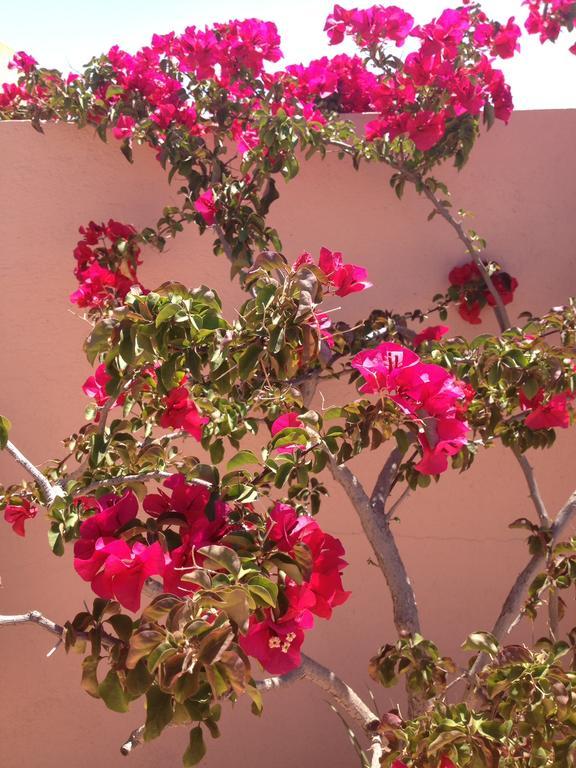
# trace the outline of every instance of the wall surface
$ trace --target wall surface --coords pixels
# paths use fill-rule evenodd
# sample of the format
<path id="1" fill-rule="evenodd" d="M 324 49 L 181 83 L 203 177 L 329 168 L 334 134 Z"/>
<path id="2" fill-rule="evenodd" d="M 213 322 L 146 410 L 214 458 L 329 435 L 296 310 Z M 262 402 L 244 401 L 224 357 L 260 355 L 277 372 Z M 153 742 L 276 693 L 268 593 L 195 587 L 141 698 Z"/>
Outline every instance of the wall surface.
<path id="1" fill-rule="evenodd" d="M 113 143 L 104 146 L 92 133 L 66 126 L 48 127 L 43 137 L 21 122 L 0 124 L 0 286 L 0 411 L 13 421 L 13 441 L 38 465 L 63 452 L 59 441 L 81 424 L 86 400 L 79 388 L 90 371 L 80 349 L 89 327 L 67 298 L 73 289 L 72 254 L 79 224 L 111 217 L 142 227 L 153 223 L 174 196 L 151 153 L 141 150 L 130 167 Z M 469 165 L 460 176 L 448 168 L 442 174 L 452 191 L 456 210 L 462 207 L 475 213 L 472 226 L 488 240 L 488 256 L 501 261 L 520 283 L 512 314 L 527 309 L 540 312 L 576 294 L 576 251 L 574 231 L 576 111 L 518 112 L 507 128 L 500 126 L 481 139 Z M 419 599 L 424 633 L 453 655 L 468 632 L 491 626 L 511 581 L 528 557 L 521 532 L 508 530 L 509 521 L 533 514 L 518 468 L 510 454 L 492 447 L 464 477 L 448 473 L 440 483 L 409 498 L 395 530 Z M 465 259 L 461 245 L 442 221 L 426 222 L 429 206 L 409 190 L 401 204 L 389 188 L 387 170 L 372 165 L 357 172 L 334 155 L 305 164 L 299 177 L 284 188 L 271 213 L 290 259 L 305 249 L 317 254 L 321 244 L 342 251 L 349 261 L 367 266 L 375 289 L 343 300 L 340 316 L 349 321 L 363 317 L 373 306 L 400 309 L 426 307 L 433 294 L 445 288 L 449 268 Z M 126 716 L 115 715 L 79 689 L 80 659 L 61 650 L 46 660 L 54 639 L 31 625 L 4 629 L 0 637 L 0 765 L 4 768 L 111 768 L 128 765 L 118 746 L 143 719 L 139 701 Z M 209 744 L 207 767 L 348 768 L 356 764 L 341 724 L 316 690 L 303 683 L 269 695 L 261 721 L 252 716 L 244 702 L 224 715 L 221 740 Z M 345 581 L 353 595 L 330 623 L 318 621 L 304 647 L 308 653 L 333 667 L 363 694 L 367 692 L 366 662 L 378 646 L 394 638 L 387 587 L 378 569 L 369 564 L 370 553 L 353 512 L 337 488 L 321 512 L 323 526 L 343 539 L 350 564 Z M 27 540 L 18 539 L 4 523 L 0 527 L 0 614 L 38 609 L 55 621 L 66 621 L 90 598 L 88 586 L 73 575 L 71 557 L 54 558 L 46 546 L 46 527 L 40 518 L 28 525 Z M 153 287 L 169 277 L 192 286 L 203 282 L 218 289 L 230 316 L 242 299 L 237 287 L 229 282 L 227 262 L 212 256 L 209 235 L 201 238 L 191 229 L 172 242 L 164 255 L 148 254 L 143 272 L 143 284 Z M 561 433 L 554 451 L 533 456 L 548 507 L 557 510 L 576 484 L 574 432 Z M 127 759 L 136 767 L 178 766 L 187 736 L 185 730 L 171 730 Z M 354 467 L 362 480 L 371 485 L 387 453 L 382 449 L 361 459 Z M 1 482 L 15 481 L 22 475 L 6 455 L 0 457 Z M 322 389 L 326 408 L 345 398 L 345 389 Z M 397 693 L 379 689 L 376 694 L 381 710 L 395 705 Z M 467 333 L 472 329 L 449 317 L 453 331 Z M 514 636 L 531 637 L 531 628 L 524 625 Z M 494 327 L 486 319 L 478 332 Z"/>

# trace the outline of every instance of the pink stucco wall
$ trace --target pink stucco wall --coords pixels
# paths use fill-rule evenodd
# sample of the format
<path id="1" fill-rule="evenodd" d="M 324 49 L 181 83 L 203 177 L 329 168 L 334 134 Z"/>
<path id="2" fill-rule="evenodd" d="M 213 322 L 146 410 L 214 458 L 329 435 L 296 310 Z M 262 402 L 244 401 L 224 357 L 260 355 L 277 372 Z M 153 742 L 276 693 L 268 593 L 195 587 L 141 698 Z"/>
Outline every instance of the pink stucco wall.
<path id="1" fill-rule="evenodd" d="M 79 387 L 89 371 L 80 349 L 89 326 L 66 299 L 74 287 L 71 253 L 80 223 L 114 217 L 140 227 L 153 223 L 174 196 L 150 152 L 138 152 L 134 166 L 129 166 L 114 145 L 103 145 L 92 133 L 65 126 L 49 127 L 43 137 L 23 123 L 0 124 L 0 224 L 2 251 L 0 258 L 0 412 L 12 418 L 14 442 L 39 465 L 61 452 L 58 441 L 81 423 L 85 400 Z M 574 244 L 575 156 L 576 110 L 517 113 L 508 128 L 498 127 L 482 138 L 471 162 L 461 175 L 445 170 L 456 205 L 475 212 L 474 227 L 488 239 L 488 256 L 500 260 L 521 282 L 512 312 L 544 310 L 576 293 L 576 248 Z M 445 476 L 440 484 L 415 494 L 403 507 L 396 533 L 420 602 L 424 633 L 454 654 L 468 632 L 491 625 L 513 575 L 526 561 L 522 532 L 507 530 L 509 521 L 532 512 L 513 457 L 497 447 L 483 453 L 469 474 Z M 401 204 L 389 188 L 387 170 L 374 166 L 355 171 L 334 156 L 304 164 L 301 175 L 284 189 L 271 214 L 292 259 L 304 248 L 316 253 L 322 244 L 342 250 L 350 261 L 366 265 L 376 288 L 342 301 L 342 316 L 353 321 L 374 306 L 401 309 L 426 306 L 432 295 L 444 288 L 449 268 L 464 258 L 461 246 L 441 221 L 425 222 L 429 207 L 410 190 Z M 132 728 L 143 720 L 139 702 L 124 716 L 111 713 L 79 689 L 79 659 L 60 652 L 46 660 L 53 638 L 31 626 L 4 629 L 0 637 L 0 764 L 5 768 L 114 767 L 131 763 L 147 768 L 178 765 L 187 732 L 175 728 L 127 759 L 117 749 Z M 304 684 L 268 696 L 262 720 L 254 719 L 244 701 L 224 716 L 221 740 L 211 743 L 206 765 L 216 768 L 231 764 L 243 768 L 255 765 L 348 768 L 355 763 L 343 728 L 317 691 Z M 368 564 L 370 553 L 353 512 L 337 488 L 322 510 L 322 525 L 343 539 L 350 563 L 345 582 L 354 594 L 331 623 L 320 622 L 306 644 L 306 652 L 332 666 L 363 694 L 367 689 L 366 661 L 379 645 L 394 638 L 385 583 L 378 569 Z M 36 608 L 58 622 L 72 616 L 90 596 L 87 586 L 74 576 L 70 557 L 55 559 L 46 547 L 46 526 L 39 519 L 30 525 L 26 541 L 13 536 L 7 525 L 0 530 L 0 613 L 16 613 Z M 211 256 L 211 241 L 190 230 L 172 242 L 164 255 L 148 254 L 142 281 L 152 287 L 169 277 L 191 285 L 206 283 L 218 289 L 230 314 L 242 299 L 236 286 L 228 282 L 226 261 Z M 576 485 L 574 434 L 561 433 L 555 451 L 533 456 L 549 508 L 556 509 Z M 370 485 L 385 456 L 382 450 L 356 461 L 357 474 Z M 19 469 L 5 456 L 0 456 L 0 476 L 4 482 L 20 478 Z M 326 407 L 345 397 L 343 390 L 323 388 Z M 376 691 L 382 710 L 395 704 L 395 692 Z M 470 331 L 450 317 L 455 331 Z"/>

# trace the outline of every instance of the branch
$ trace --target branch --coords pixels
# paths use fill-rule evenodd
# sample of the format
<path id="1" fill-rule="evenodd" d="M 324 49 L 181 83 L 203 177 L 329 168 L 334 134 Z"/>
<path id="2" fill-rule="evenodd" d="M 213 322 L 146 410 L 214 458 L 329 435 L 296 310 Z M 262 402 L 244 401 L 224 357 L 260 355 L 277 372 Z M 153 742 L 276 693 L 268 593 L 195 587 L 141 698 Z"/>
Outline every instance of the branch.
<path id="1" fill-rule="evenodd" d="M 32 610 L 25 614 L 11 615 L 0 615 L 0 627 L 4 626 L 28 623 L 34 623 L 41 627 L 52 634 L 62 637 L 65 628 L 61 626 L 43 616 L 39 611 Z"/>
<path id="2" fill-rule="evenodd" d="M 234 262 L 234 258 L 233 251 L 232 247 L 226 238 L 224 231 L 218 223 L 214 223 L 212 226 L 219 239 L 225 254 L 229 261 L 232 263 Z"/>
<path id="3" fill-rule="evenodd" d="M 133 731 L 125 742 L 121 745 L 120 751 L 122 755 L 127 756 L 137 747 L 142 743 L 145 726 L 141 725 Z"/>
<path id="4" fill-rule="evenodd" d="M 302 653 L 302 664 L 297 671 L 302 673 L 302 677 L 308 680 L 327 693 L 335 704 L 357 722 L 366 730 L 372 723 L 379 723 L 379 718 L 360 698 L 355 691 L 337 676 L 334 672 Z"/>
<path id="5" fill-rule="evenodd" d="M 372 741 L 372 745 L 371 747 L 372 751 L 371 768 L 380 768 L 383 755 L 383 751 L 382 738 L 378 735 L 374 735 Z"/>
<path id="6" fill-rule="evenodd" d="M 533 468 L 524 454 L 515 449 L 513 452 L 520 465 L 526 479 L 530 491 L 530 495 L 539 518 L 542 528 L 550 528 L 550 519 L 542 498 L 535 476 Z"/>
<path id="7" fill-rule="evenodd" d="M 84 488 L 80 489 L 74 494 L 75 496 L 87 494 L 104 487 L 112 487 L 135 482 L 145 482 L 151 480 L 158 480 L 172 477 L 173 473 L 162 471 L 151 472 L 113 477 L 93 482 Z M 212 488 L 212 482 L 198 478 L 192 478 L 187 482 L 209 488 Z"/>
<path id="8" fill-rule="evenodd" d="M 546 563 L 547 552 L 534 555 L 520 573 L 505 600 L 497 620 L 493 628 L 492 633 L 499 642 L 511 631 L 518 621 L 521 615 L 521 610 L 527 589 Z M 549 549 L 554 546 L 576 513 L 576 491 L 574 491 L 560 511 L 550 529 L 550 536 Z M 486 658 L 485 654 L 480 654 L 468 672 L 469 679 L 478 673 L 485 663 Z"/>
<path id="9" fill-rule="evenodd" d="M 53 503 L 58 494 L 57 488 L 56 490 L 49 481 L 36 466 L 21 453 L 11 441 L 7 441 L 5 448 L 8 453 L 33 477 L 40 489 L 42 499 L 45 505 L 49 506 Z"/>
<path id="10" fill-rule="evenodd" d="M 386 514 L 386 519 L 389 521 L 393 519 L 398 509 L 404 501 L 407 498 L 411 495 L 412 489 L 407 485 L 402 493 L 392 506 Z"/>
<path id="11" fill-rule="evenodd" d="M 415 596 L 403 562 L 387 520 L 371 503 L 370 499 L 354 474 L 345 465 L 339 465 L 332 456 L 328 465 L 334 478 L 345 490 L 360 519 L 364 531 L 373 549 L 390 590 L 392 599 L 395 625 L 400 634 L 414 634 L 420 632 L 420 624 Z M 380 486 L 384 487 L 386 480 L 382 472 L 375 488 L 377 500 L 380 498 Z M 390 469 L 398 459 L 395 455 L 392 460 L 388 460 L 387 465 Z"/>
<path id="12" fill-rule="evenodd" d="M 375 484 L 370 500 L 370 504 L 375 513 L 379 515 L 384 515 L 386 503 L 394 484 L 402 458 L 403 452 L 396 448 L 391 452 L 380 473 Z"/>
<path id="13" fill-rule="evenodd" d="M 0 627 L 29 623 L 34 623 L 52 634 L 57 636 L 62 639 L 66 630 L 64 627 L 43 616 L 39 611 L 33 610 L 25 614 L 9 615 L 0 615 Z M 111 647 L 121 642 L 120 640 L 102 631 L 101 636 L 102 644 L 106 647 Z M 74 630 L 75 636 L 85 640 L 91 640 L 91 634 Z"/>
<path id="14" fill-rule="evenodd" d="M 470 256 L 476 264 L 495 303 L 494 310 L 501 331 L 506 331 L 512 325 L 500 296 L 485 266 L 475 242 L 466 232 L 461 221 L 454 217 L 447 206 L 439 199 L 435 193 L 418 174 L 405 169 L 388 159 L 388 164 L 403 175 L 406 179 L 421 189 L 432 204 L 436 213 L 442 217 L 455 231 L 458 238 L 464 245 Z"/>

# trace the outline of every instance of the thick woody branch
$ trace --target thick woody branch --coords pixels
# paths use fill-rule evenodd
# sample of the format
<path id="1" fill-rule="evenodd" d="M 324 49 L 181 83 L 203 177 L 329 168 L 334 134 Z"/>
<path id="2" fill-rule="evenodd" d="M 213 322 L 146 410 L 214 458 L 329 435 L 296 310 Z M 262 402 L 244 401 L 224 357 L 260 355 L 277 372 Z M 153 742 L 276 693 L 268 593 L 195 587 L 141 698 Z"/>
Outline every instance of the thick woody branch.
<path id="1" fill-rule="evenodd" d="M 514 449 L 514 454 L 520 466 L 525 477 L 530 491 L 530 495 L 539 519 L 541 527 L 549 528 L 550 524 L 550 519 L 542 498 L 535 476 L 533 468 L 525 455 Z"/>
<path id="2" fill-rule="evenodd" d="M 44 504 L 50 506 L 54 501 L 58 494 L 56 490 L 38 468 L 29 460 L 21 452 L 11 441 L 7 441 L 5 449 L 34 479 L 39 487 Z"/>
<path id="3" fill-rule="evenodd" d="M 384 515 L 386 508 L 386 504 L 397 476 L 399 467 L 401 463 L 403 454 L 399 449 L 394 449 L 390 454 L 379 475 L 370 498 L 370 503 L 376 515 Z"/>
<path id="4" fill-rule="evenodd" d="M 500 643 L 513 628 L 521 615 L 522 607 L 528 588 L 534 579 L 545 565 L 548 553 L 544 552 L 534 555 L 519 574 L 505 600 L 499 615 L 491 632 Z M 549 547 L 552 548 L 558 541 L 576 514 L 576 490 L 569 498 L 558 514 L 550 529 L 550 538 Z M 482 669 L 486 659 L 485 654 L 480 654 L 467 674 L 471 678 Z"/>
<path id="5" fill-rule="evenodd" d="M 302 653 L 302 662 L 299 668 L 283 676 L 270 678 L 257 682 L 258 690 L 270 691 L 293 683 L 300 679 L 308 680 L 328 694 L 333 703 L 342 711 L 347 714 L 365 730 L 372 724 L 379 722 L 379 718 L 360 698 L 353 689 L 349 686 L 331 670 Z"/>
<path id="6" fill-rule="evenodd" d="M 374 506 L 360 483 L 353 473 L 345 465 L 339 465 L 335 459 L 330 459 L 329 467 L 334 478 L 346 492 L 360 519 L 364 531 L 374 551 L 391 593 L 395 626 L 400 634 L 414 634 L 420 632 L 420 625 L 415 595 L 404 564 L 390 528 L 389 522 L 379 509 L 382 493 L 390 482 L 388 472 L 396 471 L 399 458 L 396 454 L 387 463 L 389 469 L 381 474 L 375 488 L 376 502 Z"/>
<path id="7" fill-rule="evenodd" d="M 145 482 L 153 480 L 159 480 L 171 477 L 173 473 L 162 471 L 151 472 L 113 477 L 91 483 L 87 486 L 79 489 L 74 495 L 81 495 L 88 494 L 100 488 L 113 487 L 134 482 Z M 204 487 L 211 488 L 213 484 L 208 481 L 197 478 L 193 478 L 187 482 L 193 484 L 200 485 Z"/>

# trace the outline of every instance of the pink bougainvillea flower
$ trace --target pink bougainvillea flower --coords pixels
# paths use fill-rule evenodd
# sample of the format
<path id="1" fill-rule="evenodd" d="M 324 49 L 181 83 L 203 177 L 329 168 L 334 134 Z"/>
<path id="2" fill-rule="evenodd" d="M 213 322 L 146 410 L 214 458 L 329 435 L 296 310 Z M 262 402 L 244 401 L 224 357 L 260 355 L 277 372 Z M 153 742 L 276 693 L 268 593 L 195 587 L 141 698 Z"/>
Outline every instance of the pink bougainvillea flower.
<path id="1" fill-rule="evenodd" d="M 511 17 L 505 25 L 498 28 L 492 39 L 492 45 L 491 49 L 493 54 L 504 59 L 513 57 L 516 52 L 521 50 L 518 41 L 522 34 L 519 26 L 514 23 L 514 17 Z"/>
<path id="2" fill-rule="evenodd" d="M 313 258 L 309 252 L 304 251 L 295 261 L 292 268 L 294 272 L 297 272 L 301 267 L 306 265 L 313 264 Z"/>
<path id="3" fill-rule="evenodd" d="M 435 326 L 429 326 L 415 335 L 413 342 L 416 347 L 427 341 L 436 341 L 441 339 L 449 330 L 449 326 L 440 325 Z"/>
<path id="4" fill-rule="evenodd" d="M 478 301 L 474 301 L 470 303 L 466 300 L 462 300 L 458 306 L 458 312 L 463 319 L 467 322 L 474 325 L 481 323 L 480 313 L 482 309 L 482 304 Z"/>
<path id="5" fill-rule="evenodd" d="M 413 116 L 409 117 L 406 123 L 406 131 L 409 137 L 414 143 L 417 149 L 424 152 L 430 150 L 440 142 L 444 135 L 445 131 L 445 116 L 443 112 L 435 113 L 428 111 L 419 111 Z"/>
<path id="6" fill-rule="evenodd" d="M 343 255 L 339 252 L 334 252 L 323 246 L 320 251 L 319 264 L 320 268 L 335 289 L 335 294 L 341 297 L 365 290 L 373 285 L 367 279 L 367 270 L 357 265 L 349 264 L 344 264 Z"/>
<path id="7" fill-rule="evenodd" d="M 160 544 L 156 542 L 149 546 L 136 542 L 131 548 L 124 540 L 115 540 L 105 543 L 103 539 L 99 539 L 96 543 L 96 551 L 106 556 L 102 568 L 92 579 L 91 586 L 95 593 L 105 599 L 116 599 L 127 609 L 134 612 L 138 611 L 140 607 L 141 594 L 145 581 L 153 575 L 163 575 L 165 564 L 165 558 Z"/>
<path id="8" fill-rule="evenodd" d="M 132 136 L 136 122 L 132 117 L 123 114 L 118 119 L 113 129 L 113 134 L 115 138 L 121 140 Z"/>
<path id="9" fill-rule="evenodd" d="M 163 483 L 171 492 L 170 496 L 161 489 L 158 493 L 147 495 L 143 502 L 144 510 L 150 515 L 160 520 L 168 518 L 172 521 L 181 517 L 184 534 L 192 546 L 199 547 L 214 543 L 223 535 L 227 524 L 228 507 L 223 501 L 217 500 L 214 504 L 209 517 L 206 510 L 210 500 L 210 490 L 204 486 L 187 482 L 184 475 L 178 473 L 169 478 Z"/>
<path id="10" fill-rule="evenodd" d="M 79 531 L 79 537 L 74 545 L 74 568 L 84 580 L 90 581 L 99 569 L 106 557 L 100 550 L 96 551 L 96 541 L 112 541 L 115 534 L 123 527 L 136 518 L 138 511 L 138 501 L 134 493 L 128 489 L 121 497 L 114 494 L 109 494 L 98 499 L 84 498 L 80 499 L 84 507 L 97 510 L 95 514 L 82 522 Z"/>
<path id="11" fill-rule="evenodd" d="M 12 59 L 8 64 L 8 69 L 16 69 L 24 73 L 28 73 L 35 68 L 38 63 L 33 57 L 23 51 L 16 52 Z"/>
<path id="12" fill-rule="evenodd" d="M 319 262 L 319 266 L 322 271 L 327 277 L 331 278 L 342 268 L 344 263 L 342 252 L 333 252 L 323 246 L 320 251 Z"/>
<path id="13" fill-rule="evenodd" d="M 304 611 L 297 619 L 279 619 L 267 618 L 263 621 L 259 621 L 252 615 L 247 635 L 239 637 L 239 643 L 244 652 L 257 659 L 264 669 L 271 674 L 284 674 L 299 667 L 301 663 L 301 648 L 304 638 L 304 630 L 309 629 L 313 626 L 313 617 L 309 611 Z"/>
<path id="14" fill-rule="evenodd" d="M 93 376 L 88 377 L 82 386 L 82 389 L 85 394 L 95 400 L 97 405 L 102 406 L 108 400 L 108 396 L 106 392 L 106 384 L 113 379 L 106 371 L 106 365 L 103 363 L 97 367 Z"/>
<path id="15" fill-rule="evenodd" d="M 293 412 L 289 412 L 278 417 L 273 423 L 271 427 L 271 434 L 273 438 L 275 436 L 280 432 L 286 429 L 295 428 L 303 428 L 304 426 L 303 422 L 299 419 L 297 414 Z M 296 444 L 278 446 L 275 450 L 277 453 L 290 454 L 302 449 L 304 446 Z"/>
<path id="16" fill-rule="evenodd" d="M 160 425 L 165 428 L 170 427 L 184 430 L 198 441 L 202 439 L 203 426 L 209 422 L 209 419 L 201 416 L 194 402 L 190 399 L 188 391 L 185 386 L 182 385 L 170 391 L 164 399 L 166 409 L 162 414 L 160 418 Z"/>
<path id="17" fill-rule="evenodd" d="M 321 338 L 331 350 L 335 346 L 334 337 L 330 330 L 332 327 L 332 322 L 330 316 L 326 313 L 320 313 L 312 311 L 312 315 L 307 322 L 313 327 L 316 328 Z"/>
<path id="18" fill-rule="evenodd" d="M 359 388 L 360 392 L 368 394 L 375 393 L 388 388 L 391 373 L 395 370 L 416 364 L 420 359 L 416 353 L 398 344 L 390 342 L 384 342 L 374 349 L 362 351 L 351 360 L 351 366 L 360 372 L 366 382 Z"/>
<path id="19" fill-rule="evenodd" d="M 215 223 L 217 208 L 214 198 L 214 193 L 212 189 L 208 189 L 200 195 L 198 199 L 195 201 L 194 206 L 195 210 L 201 215 L 207 225 L 211 226 Z"/>
<path id="20" fill-rule="evenodd" d="M 513 300 L 515 291 L 519 284 L 517 279 L 504 272 L 497 272 L 491 279 L 504 305 L 510 304 Z M 490 291 L 486 290 L 486 300 L 490 306 L 494 306 L 496 302 Z"/>
<path id="21" fill-rule="evenodd" d="M 18 504 L 8 503 L 4 510 L 4 518 L 7 523 L 11 525 L 14 532 L 21 537 L 25 537 L 25 524 L 27 520 L 32 519 L 37 515 L 38 509 L 34 506 L 26 499 L 22 499 Z"/>
<path id="22" fill-rule="evenodd" d="M 275 542 L 279 549 L 293 556 L 297 544 L 304 544 L 312 560 L 310 575 L 301 585 L 290 584 L 287 593 L 293 611 L 296 604 L 309 610 L 322 618 L 331 618 L 333 608 L 344 603 L 348 598 L 350 593 L 343 590 L 342 573 L 347 564 L 343 558 L 344 548 L 339 540 L 323 531 L 315 520 L 306 514 L 298 516 L 291 505 L 277 503 L 269 515 L 272 523 L 269 533 L 270 540 Z"/>
<path id="23" fill-rule="evenodd" d="M 335 292 L 336 296 L 344 297 L 352 293 L 360 292 L 368 288 L 372 287 L 372 283 L 367 280 L 368 275 L 366 268 L 351 264 L 346 264 L 336 271 L 332 277 L 332 281 L 336 289 Z"/>
<path id="24" fill-rule="evenodd" d="M 442 474 L 448 467 L 448 457 L 457 454 L 467 443 L 467 435 L 469 431 L 469 424 L 456 418 L 448 418 L 446 419 L 437 419 L 433 425 L 434 437 L 420 433 L 418 439 L 422 448 L 423 457 L 415 466 L 416 470 L 423 474 L 430 475 Z M 433 438 L 434 444 L 430 445 Z"/>
<path id="25" fill-rule="evenodd" d="M 522 410 L 532 410 L 525 418 L 524 423 L 529 429 L 533 430 L 557 428 L 568 428 L 570 424 L 570 414 L 568 408 L 568 395 L 564 394 L 555 394 L 546 402 L 544 402 L 544 390 L 540 389 L 533 399 L 527 399 L 521 391 L 520 396 L 520 401 Z"/>

